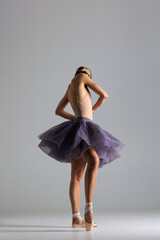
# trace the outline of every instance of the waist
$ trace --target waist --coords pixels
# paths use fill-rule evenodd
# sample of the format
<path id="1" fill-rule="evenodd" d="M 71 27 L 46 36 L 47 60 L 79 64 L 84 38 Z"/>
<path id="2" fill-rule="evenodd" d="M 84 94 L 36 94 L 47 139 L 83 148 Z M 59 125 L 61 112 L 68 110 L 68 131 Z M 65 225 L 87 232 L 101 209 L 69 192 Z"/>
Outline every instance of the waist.
<path id="1" fill-rule="evenodd" d="M 94 121 L 88 117 L 76 117 L 75 120 L 78 121 L 86 121 L 84 122 L 89 121 Z"/>

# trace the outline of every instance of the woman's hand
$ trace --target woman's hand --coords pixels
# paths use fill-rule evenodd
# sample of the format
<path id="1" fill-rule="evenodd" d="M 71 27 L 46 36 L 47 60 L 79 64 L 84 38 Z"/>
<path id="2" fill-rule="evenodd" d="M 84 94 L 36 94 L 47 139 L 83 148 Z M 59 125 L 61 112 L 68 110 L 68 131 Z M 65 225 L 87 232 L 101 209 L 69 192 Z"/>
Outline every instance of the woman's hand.
<path id="1" fill-rule="evenodd" d="M 92 107 L 92 113 L 93 115 L 95 111 Z"/>

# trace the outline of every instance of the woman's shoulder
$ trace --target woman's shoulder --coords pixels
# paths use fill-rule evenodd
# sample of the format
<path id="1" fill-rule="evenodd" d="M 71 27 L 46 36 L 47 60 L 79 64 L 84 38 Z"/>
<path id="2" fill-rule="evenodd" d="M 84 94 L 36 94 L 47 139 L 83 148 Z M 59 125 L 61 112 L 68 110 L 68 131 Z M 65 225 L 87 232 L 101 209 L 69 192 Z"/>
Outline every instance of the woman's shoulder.
<path id="1" fill-rule="evenodd" d="M 84 73 L 80 73 L 78 74 L 72 79 L 71 84 L 73 82 L 74 85 L 76 81 L 77 84 L 83 84 L 84 85 L 85 84 L 87 75 Z"/>
<path id="2" fill-rule="evenodd" d="M 71 86 L 75 86 L 76 84 L 80 85 L 79 84 L 83 83 L 83 78 L 79 76 L 75 76 L 71 81 L 68 86 L 68 88 Z M 79 74 L 78 73 L 78 75 L 79 75 Z"/>
<path id="3" fill-rule="evenodd" d="M 72 91 L 73 90 L 74 91 L 77 85 L 80 86 L 81 85 L 85 85 L 84 82 L 83 78 L 81 77 L 83 76 L 78 76 L 77 78 L 77 74 L 71 81 L 68 85 L 67 90 L 68 92 L 69 90 Z M 80 75 L 79 73 L 78 75 Z"/>

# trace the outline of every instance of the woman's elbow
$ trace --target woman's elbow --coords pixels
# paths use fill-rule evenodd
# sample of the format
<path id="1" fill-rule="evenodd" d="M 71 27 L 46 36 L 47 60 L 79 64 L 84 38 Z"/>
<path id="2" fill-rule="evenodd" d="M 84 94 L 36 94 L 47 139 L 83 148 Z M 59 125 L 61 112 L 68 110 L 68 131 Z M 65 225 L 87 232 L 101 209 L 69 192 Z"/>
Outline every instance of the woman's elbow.
<path id="1" fill-rule="evenodd" d="M 55 111 L 55 115 L 59 115 L 59 110 L 57 108 Z"/>
<path id="2" fill-rule="evenodd" d="M 105 92 L 102 96 L 101 94 L 102 98 L 107 99 L 108 98 L 108 94 L 106 93 Z"/>
<path id="3" fill-rule="evenodd" d="M 106 100 L 108 98 L 108 94 L 105 94 L 104 97 Z"/>

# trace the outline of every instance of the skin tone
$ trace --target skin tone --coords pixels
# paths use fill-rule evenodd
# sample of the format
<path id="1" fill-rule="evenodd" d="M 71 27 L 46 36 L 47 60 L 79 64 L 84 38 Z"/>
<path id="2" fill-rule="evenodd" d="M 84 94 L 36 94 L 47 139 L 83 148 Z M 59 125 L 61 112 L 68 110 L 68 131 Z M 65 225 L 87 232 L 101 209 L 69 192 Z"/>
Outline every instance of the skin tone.
<path id="1" fill-rule="evenodd" d="M 81 182 L 86 164 L 87 162 L 87 168 L 85 174 L 85 194 L 86 202 L 92 202 L 92 199 L 95 187 L 97 180 L 97 175 L 99 163 L 99 158 L 96 152 L 93 148 L 89 148 L 82 156 L 77 162 L 77 159 L 72 158 L 71 163 L 71 178 L 69 192 L 72 209 L 72 213 L 80 212 L 80 207 L 79 209 L 80 203 L 80 198 Z M 86 212 L 85 217 L 86 221 L 90 223 L 93 219 L 93 216 L 91 212 Z"/>
<path id="2" fill-rule="evenodd" d="M 86 202 L 92 202 L 93 195 L 95 187 L 97 181 L 97 177 L 99 162 L 100 161 L 98 156 L 96 152 L 93 148 L 88 148 L 86 152 L 82 155 L 82 157 L 77 160 L 77 159 L 72 158 L 71 163 L 71 177 L 69 189 L 69 193 L 72 210 L 72 214 L 78 212 L 80 212 L 80 200 L 81 182 L 86 164 L 87 164 L 87 167 L 85 173 L 85 198 Z M 86 77 L 86 82 L 88 81 L 88 86 L 99 95 L 99 97 L 97 101 L 92 108 L 92 113 L 94 113 L 97 108 L 101 105 L 102 105 L 108 96 L 108 94 L 101 88 L 91 80 L 92 81 L 87 80 L 87 78 Z M 65 111 L 64 109 L 68 103 L 67 90 L 64 96 L 59 103 L 55 111 L 55 114 L 64 117 L 64 118 L 74 120 L 75 116 Z M 85 214 L 85 218 L 87 222 L 91 223 L 93 219 L 93 214 L 89 211 Z M 72 221 L 78 223 L 78 219 L 74 218 Z M 87 74 L 89 79 L 90 78 L 90 74 Z M 83 73 L 84 79 L 86 74 L 84 74 Z"/>

